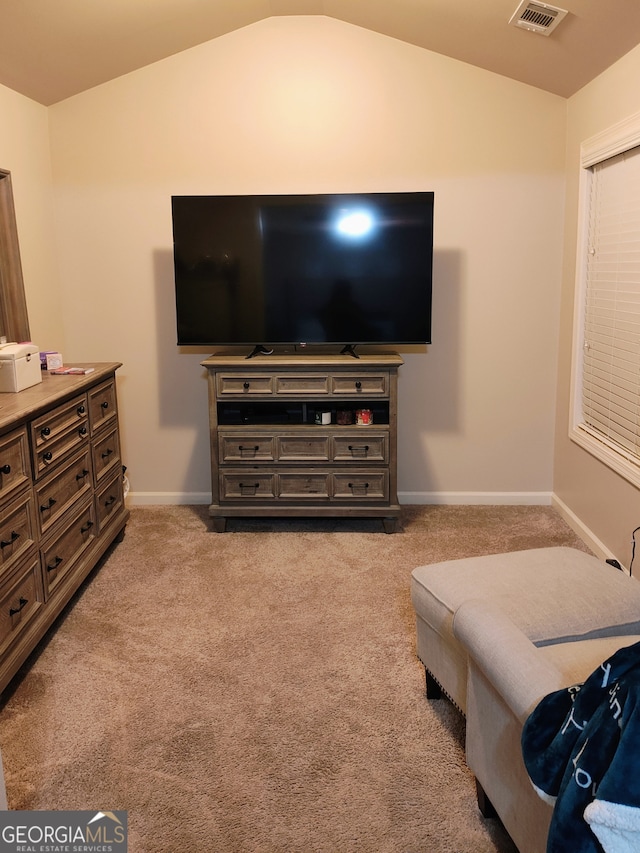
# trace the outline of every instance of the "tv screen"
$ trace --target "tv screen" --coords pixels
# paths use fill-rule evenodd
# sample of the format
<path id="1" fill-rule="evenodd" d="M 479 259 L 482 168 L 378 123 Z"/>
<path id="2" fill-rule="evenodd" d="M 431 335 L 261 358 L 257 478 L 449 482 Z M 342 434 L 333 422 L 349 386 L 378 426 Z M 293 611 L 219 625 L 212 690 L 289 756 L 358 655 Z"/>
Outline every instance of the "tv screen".
<path id="1" fill-rule="evenodd" d="M 177 337 L 178 345 L 260 345 L 264 346 L 318 344 L 350 345 L 367 344 L 422 344 L 431 342 L 431 316 L 434 192 L 407 193 L 232 196 L 172 196 Z"/>

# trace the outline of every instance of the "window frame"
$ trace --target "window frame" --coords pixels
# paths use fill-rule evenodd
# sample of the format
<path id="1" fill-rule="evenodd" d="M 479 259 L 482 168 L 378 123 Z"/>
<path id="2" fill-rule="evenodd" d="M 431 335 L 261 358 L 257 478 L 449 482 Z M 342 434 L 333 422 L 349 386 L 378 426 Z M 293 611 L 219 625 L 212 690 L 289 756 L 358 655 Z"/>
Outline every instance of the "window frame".
<path id="1" fill-rule="evenodd" d="M 640 145 L 640 113 L 637 113 L 584 141 L 580 148 L 579 221 L 577 253 L 571 386 L 569 430 L 569 438 L 627 480 L 640 488 L 640 460 L 600 435 L 585 424 L 582 415 L 582 381 L 584 366 L 584 357 L 587 273 L 588 205 L 593 177 L 592 166 Z"/>

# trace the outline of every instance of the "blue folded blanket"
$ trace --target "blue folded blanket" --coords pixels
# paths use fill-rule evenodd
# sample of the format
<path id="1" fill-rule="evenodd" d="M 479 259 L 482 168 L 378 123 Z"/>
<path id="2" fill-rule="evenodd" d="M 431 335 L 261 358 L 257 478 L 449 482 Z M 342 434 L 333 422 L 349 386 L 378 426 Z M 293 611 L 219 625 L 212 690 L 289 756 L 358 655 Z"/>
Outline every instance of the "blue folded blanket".
<path id="1" fill-rule="evenodd" d="M 599 666 L 585 682 L 550 694 L 541 701 L 526 721 L 522 735 L 522 749 L 525 766 L 538 793 L 554 805 L 546 853 L 600 853 L 604 850 L 640 851 L 640 642 L 619 650 Z M 606 825 L 601 825 L 599 814 L 606 812 Z M 619 817 L 621 828 L 615 827 Z M 585 809 L 590 808 L 585 819 Z"/>

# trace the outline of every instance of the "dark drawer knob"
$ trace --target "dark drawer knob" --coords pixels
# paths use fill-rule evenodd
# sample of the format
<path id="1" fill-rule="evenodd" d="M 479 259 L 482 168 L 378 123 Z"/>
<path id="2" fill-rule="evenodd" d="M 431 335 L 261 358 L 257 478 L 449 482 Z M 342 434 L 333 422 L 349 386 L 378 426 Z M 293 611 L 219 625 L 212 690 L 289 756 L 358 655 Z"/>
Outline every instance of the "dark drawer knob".
<path id="1" fill-rule="evenodd" d="M 114 451 L 113 450 L 108 448 L 106 451 L 101 454 L 101 458 L 103 459 L 107 459 Z"/>
<path id="2" fill-rule="evenodd" d="M 103 401 L 101 404 L 101 406 L 103 410 L 107 410 L 109 407 L 109 402 L 107 401 Z"/>
<path id="3" fill-rule="evenodd" d="M 9 475 L 11 472 L 11 467 L 9 464 L 5 464 L 0 468 L 0 472 L 5 475 Z"/>
<path id="4" fill-rule="evenodd" d="M 85 413 L 85 406 L 83 405 L 81 405 L 77 407 L 77 412 L 78 416 L 83 416 Z"/>
<path id="5" fill-rule="evenodd" d="M 63 561 L 63 557 L 56 556 L 54 559 L 52 564 L 47 564 L 46 568 L 48 572 L 55 571 L 60 565 Z"/>
<path id="6" fill-rule="evenodd" d="M 243 384 L 243 386 L 244 390 L 248 390 L 250 387 L 250 382 L 246 381 Z"/>
<path id="7" fill-rule="evenodd" d="M 48 451 L 43 454 L 43 461 L 46 463 L 52 462 L 53 456 L 52 452 Z"/>
<path id="8" fill-rule="evenodd" d="M 81 472 L 76 475 L 76 479 L 77 481 L 84 480 L 85 478 L 89 473 L 88 469 L 83 469 Z"/>
<path id="9" fill-rule="evenodd" d="M 80 528 L 80 532 L 83 534 L 87 533 L 93 526 L 93 521 L 89 520 Z"/>
<path id="10" fill-rule="evenodd" d="M 51 429 L 47 426 L 48 427 L 43 427 L 41 430 L 41 436 L 44 438 L 48 437 L 51 433 Z"/>
<path id="11" fill-rule="evenodd" d="M 78 433 L 80 437 L 84 437 L 86 436 L 88 431 L 86 426 L 82 426 L 78 431 Z"/>
<path id="12" fill-rule="evenodd" d="M 15 607 L 10 608 L 9 613 L 10 617 L 11 617 L 21 612 L 28 603 L 28 599 L 21 597 L 19 600 L 19 604 L 17 608 Z"/>
<path id="13" fill-rule="evenodd" d="M 16 531 L 12 531 L 11 535 L 9 540 L 0 540 L 0 548 L 4 549 L 4 548 L 9 546 L 13 544 L 16 540 L 20 538 L 20 534 Z"/>
<path id="14" fill-rule="evenodd" d="M 107 509 L 109 508 L 116 502 L 117 498 L 116 496 L 111 495 L 106 499 L 104 503 L 104 507 Z"/>
<path id="15" fill-rule="evenodd" d="M 361 390 L 362 386 L 362 382 L 358 380 L 355 382 L 355 386 L 357 390 Z"/>

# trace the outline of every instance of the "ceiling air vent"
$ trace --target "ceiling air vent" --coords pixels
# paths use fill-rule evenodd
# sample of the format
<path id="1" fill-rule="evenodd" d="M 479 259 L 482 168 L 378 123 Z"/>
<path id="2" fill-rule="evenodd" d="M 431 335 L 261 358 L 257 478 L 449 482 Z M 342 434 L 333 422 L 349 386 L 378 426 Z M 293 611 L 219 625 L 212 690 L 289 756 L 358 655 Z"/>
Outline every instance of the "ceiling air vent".
<path id="1" fill-rule="evenodd" d="M 539 2 L 529 2 L 529 0 L 523 0 L 518 7 L 511 18 L 509 24 L 546 36 L 551 33 L 568 13 L 566 10 Z"/>

